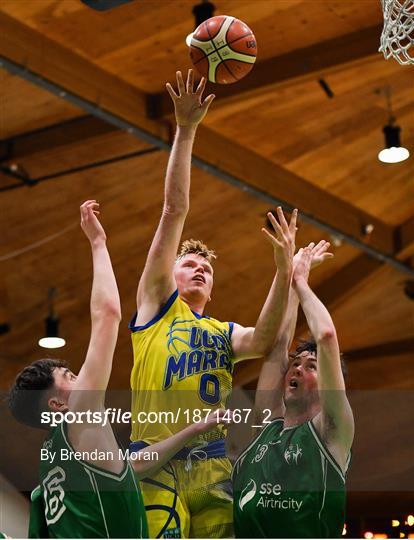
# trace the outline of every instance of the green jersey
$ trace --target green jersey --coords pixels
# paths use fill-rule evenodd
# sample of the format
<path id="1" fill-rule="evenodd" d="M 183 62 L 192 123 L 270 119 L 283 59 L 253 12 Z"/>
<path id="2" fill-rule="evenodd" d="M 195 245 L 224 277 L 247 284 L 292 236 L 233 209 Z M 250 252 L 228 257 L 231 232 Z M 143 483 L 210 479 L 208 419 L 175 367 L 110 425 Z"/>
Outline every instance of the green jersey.
<path id="1" fill-rule="evenodd" d="M 29 529 L 29 538 L 148 538 L 148 532 L 144 506 L 141 494 L 136 482 L 133 470 L 127 459 L 120 475 L 113 473 L 81 460 L 75 458 L 73 449 L 68 439 L 66 424 L 62 423 L 52 430 L 43 445 L 43 451 L 55 452 L 53 461 L 49 459 L 40 462 L 40 484 L 32 493 L 32 500 Z"/>
<path id="2" fill-rule="evenodd" d="M 234 495 L 234 526 L 236 538 L 310 538 L 341 537 L 344 523 L 346 493 L 345 488 L 345 479 L 341 469 L 329 452 L 318 435 L 312 421 L 290 428 L 283 428 L 284 419 L 276 419 L 265 427 L 259 435 L 240 456 L 234 466 L 232 475 Z"/>

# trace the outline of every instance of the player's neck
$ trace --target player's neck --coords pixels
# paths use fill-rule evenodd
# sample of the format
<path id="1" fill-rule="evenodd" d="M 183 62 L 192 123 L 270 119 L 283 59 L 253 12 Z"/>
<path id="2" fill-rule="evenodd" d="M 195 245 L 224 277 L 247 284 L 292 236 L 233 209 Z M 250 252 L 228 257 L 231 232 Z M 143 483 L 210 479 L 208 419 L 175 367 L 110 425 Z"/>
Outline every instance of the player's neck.
<path id="1" fill-rule="evenodd" d="M 183 295 L 180 294 L 180 298 L 189 306 L 191 310 L 201 316 L 204 314 L 205 307 L 206 303 L 203 298 L 196 298 Z"/>
<path id="2" fill-rule="evenodd" d="M 320 407 L 319 403 L 314 403 L 305 407 L 300 404 L 292 404 L 286 407 L 284 418 L 284 428 L 293 427 L 307 422 L 316 416 L 320 411 Z"/>

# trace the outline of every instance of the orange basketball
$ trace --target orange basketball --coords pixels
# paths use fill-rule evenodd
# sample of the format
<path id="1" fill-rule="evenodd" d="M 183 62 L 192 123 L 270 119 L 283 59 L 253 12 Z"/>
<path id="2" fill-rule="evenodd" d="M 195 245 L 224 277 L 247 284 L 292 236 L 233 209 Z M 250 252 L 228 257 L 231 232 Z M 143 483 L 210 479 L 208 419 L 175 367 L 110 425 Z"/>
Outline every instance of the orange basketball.
<path id="1" fill-rule="evenodd" d="M 196 69 L 211 82 L 222 84 L 228 84 L 236 82 L 248 74 L 252 68 L 257 56 L 257 46 L 254 34 L 246 24 L 234 17 L 222 15 L 213 17 L 204 22 L 195 30 L 191 40 L 190 51 L 190 57 Z"/>

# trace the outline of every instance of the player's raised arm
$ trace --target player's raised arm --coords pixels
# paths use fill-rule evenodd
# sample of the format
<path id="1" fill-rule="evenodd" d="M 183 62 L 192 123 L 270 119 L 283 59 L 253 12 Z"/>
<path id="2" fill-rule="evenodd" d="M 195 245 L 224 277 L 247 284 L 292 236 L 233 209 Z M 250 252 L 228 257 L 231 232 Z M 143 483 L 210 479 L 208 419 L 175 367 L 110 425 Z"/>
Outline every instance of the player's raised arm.
<path id="1" fill-rule="evenodd" d="M 297 210 L 293 211 L 289 226 L 284 216 L 282 209 L 278 206 L 277 211 L 279 223 L 271 213 L 267 214 L 274 229 L 275 237 L 265 229 L 261 229 L 273 247 L 277 271 L 264 305 L 254 328 L 244 328 L 235 323 L 232 335 L 232 345 L 236 360 L 260 357 L 270 353 L 286 312 L 292 269 L 292 261 L 295 245 Z"/>
<path id="2" fill-rule="evenodd" d="M 314 293 L 309 286 L 307 280 L 311 263 L 311 251 L 308 247 L 302 251 L 301 257 L 296 266 L 293 276 L 293 285 L 298 296 L 310 330 L 316 342 L 317 348 L 318 388 L 321 406 L 321 412 L 315 419 L 315 425 L 324 440 L 344 470 L 346 462 L 352 444 L 354 433 L 354 423 L 352 411 L 345 392 L 345 384 L 341 366 L 340 352 L 335 328 L 331 317 L 327 309 Z"/>
<path id="3" fill-rule="evenodd" d="M 209 95 L 204 101 L 202 97 L 206 82 L 203 78 L 195 90 L 193 71 L 189 69 L 185 85 L 181 72 L 177 71 L 177 87 L 176 91 L 168 82 L 166 86 L 174 105 L 177 129 L 167 168 L 165 183 L 164 204 L 160 221 L 151 246 L 137 292 L 137 305 L 138 313 L 136 325 L 146 324 L 158 313 L 161 306 L 165 303 L 176 287 L 173 274 L 173 267 L 189 206 L 191 155 L 194 139 L 197 127 L 204 117 L 215 95 Z"/>
<path id="4" fill-rule="evenodd" d="M 116 281 L 106 243 L 106 234 L 97 217 L 99 205 L 95 200 L 88 200 L 80 206 L 81 218 L 81 226 L 90 243 L 93 262 L 93 280 L 90 305 L 91 317 L 91 335 L 87 354 L 69 399 L 69 410 L 85 410 L 91 407 L 100 407 L 103 403 L 105 393 L 111 372 L 114 349 L 116 344 L 121 314 L 120 300 Z"/>

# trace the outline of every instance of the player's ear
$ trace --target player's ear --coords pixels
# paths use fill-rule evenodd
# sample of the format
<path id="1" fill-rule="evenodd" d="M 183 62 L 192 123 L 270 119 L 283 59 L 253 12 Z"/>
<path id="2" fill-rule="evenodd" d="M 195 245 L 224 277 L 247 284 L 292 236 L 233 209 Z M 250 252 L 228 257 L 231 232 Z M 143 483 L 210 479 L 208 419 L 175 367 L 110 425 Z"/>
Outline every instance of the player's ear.
<path id="1" fill-rule="evenodd" d="M 208 301 L 209 303 L 211 300 L 211 296 L 209 296 Z"/>
<path id="2" fill-rule="evenodd" d="M 54 397 L 49 398 L 48 403 L 49 408 L 53 411 L 58 412 L 64 412 L 68 409 L 67 404 L 56 396 L 52 396 Z"/>

